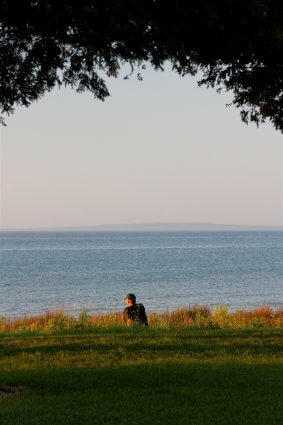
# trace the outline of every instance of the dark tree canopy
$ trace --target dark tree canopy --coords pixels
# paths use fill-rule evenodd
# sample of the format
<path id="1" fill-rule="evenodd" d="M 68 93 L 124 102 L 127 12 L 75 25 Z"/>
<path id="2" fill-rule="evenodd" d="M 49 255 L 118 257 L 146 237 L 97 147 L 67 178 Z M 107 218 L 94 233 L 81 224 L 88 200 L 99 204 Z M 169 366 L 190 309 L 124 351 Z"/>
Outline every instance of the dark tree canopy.
<path id="1" fill-rule="evenodd" d="M 199 84 L 233 91 L 233 104 L 240 108 L 241 117 L 245 122 L 254 121 L 257 125 L 268 117 L 275 127 L 283 132 L 283 0 L 0 0 L 0 107 L 3 115 L 12 113 L 16 105 L 27 106 L 57 85 L 69 85 L 79 91 L 90 90 L 96 98 L 104 100 L 109 94 L 102 75 L 117 77 L 122 64 L 128 63 L 138 76 L 146 64 L 150 63 L 155 69 L 162 69 L 167 62 L 181 75 L 201 73 Z"/>

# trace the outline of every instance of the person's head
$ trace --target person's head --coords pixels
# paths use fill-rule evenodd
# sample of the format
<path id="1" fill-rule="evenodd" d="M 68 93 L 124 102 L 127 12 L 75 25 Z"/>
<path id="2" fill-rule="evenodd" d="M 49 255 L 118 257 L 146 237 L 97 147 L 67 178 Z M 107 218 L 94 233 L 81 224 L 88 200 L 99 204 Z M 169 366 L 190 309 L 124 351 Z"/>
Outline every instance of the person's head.
<path id="1" fill-rule="evenodd" d="M 136 303 L 136 296 L 134 294 L 130 293 L 126 295 L 125 299 L 125 303 L 129 306 L 135 305 Z"/>

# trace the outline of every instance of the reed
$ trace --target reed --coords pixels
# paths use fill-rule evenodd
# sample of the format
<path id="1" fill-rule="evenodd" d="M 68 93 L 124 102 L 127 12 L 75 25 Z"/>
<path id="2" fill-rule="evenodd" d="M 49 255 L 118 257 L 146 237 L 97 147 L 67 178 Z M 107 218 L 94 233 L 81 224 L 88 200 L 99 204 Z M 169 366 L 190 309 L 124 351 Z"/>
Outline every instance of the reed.
<path id="1" fill-rule="evenodd" d="M 215 328 L 232 328 L 237 329 L 266 327 L 269 328 L 281 328 L 283 325 L 283 308 L 276 310 L 268 306 L 265 306 L 251 310 L 237 310 L 231 313 L 226 305 L 220 305 L 216 307 L 211 311 L 207 306 L 197 305 L 187 308 L 180 308 L 173 311 L 169 311 L 160 313 L 156 312 L 152 312 L 148 314 L 148 320 L 150 328 L 194 328 L 198 329 Z M 62 310 L 49 312 L 34 316 L 12 319 L 4 318 L 0 318 L 0 332 L 5 333 L 17 333 L 29 331 L 49 333 L 68 331 L 90 331 L 96 328 L 111 328 L 115 327 L 119 328 L 127 326 L 122 319 L 121 313 L 113 313 L 89 315 L 83 310 L 77 318 L 68 314 Z"/>

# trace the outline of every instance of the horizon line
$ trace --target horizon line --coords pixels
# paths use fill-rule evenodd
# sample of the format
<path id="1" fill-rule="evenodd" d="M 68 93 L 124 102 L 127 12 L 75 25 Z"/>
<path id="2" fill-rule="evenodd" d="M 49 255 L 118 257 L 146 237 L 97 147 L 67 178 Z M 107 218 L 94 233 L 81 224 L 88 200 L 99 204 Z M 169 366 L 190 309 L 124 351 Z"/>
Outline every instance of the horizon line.
<path id="1" fill-rule="evenodd" d="M 122 228 L 145 227 L 149 227 L 151 228 L 155 226 L 158 227 L 182 227 L 180 226 L 189 227 L 217 227 L 228 228 L 226 227 L 235 228 L 249 228 L 258 229 L 262 228 L 269 229 L 283 229 L 283 224 L 229 224 L 209 222 L 137 222 L 133 223 L 119 223 L 103 224 L 80 226 L 61 226 L 31 227 L 14 227 L 0 228 L 0 231 L 34 231 L 71 230 L 77 230 L 81 229 L 90 230 L 104 230 L 116 228 L 117 230 Z"/>

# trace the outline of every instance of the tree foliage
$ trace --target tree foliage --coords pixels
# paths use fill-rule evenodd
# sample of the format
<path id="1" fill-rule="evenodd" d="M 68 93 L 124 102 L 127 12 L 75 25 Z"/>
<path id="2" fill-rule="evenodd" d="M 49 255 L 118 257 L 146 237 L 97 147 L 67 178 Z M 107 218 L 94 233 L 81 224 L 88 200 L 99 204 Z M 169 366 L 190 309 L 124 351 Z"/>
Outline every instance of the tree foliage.
<path id="1" fill-rule="evenodd" d="M 27 106 L 57 85 L 69 85 L 79 92 L 90 90 L 96 98 L 104 100 L 109 93 L 102 75 L 117 77 L 122 66 L 127 62 L 140 79 L 142 71 L 147 62 L 160 71 L 168 61 L 181 76 L 201 74 L 199 85 L 206 85 L 234 92 L 233 103 L 239 109 L 244 122 L 253 121 L 257 124 L 269 118 L 277 129 L 283 130 L 283 0 L 0 0 L 0 106 L 2 114 L 11 114 L 17 104 Z"/>

